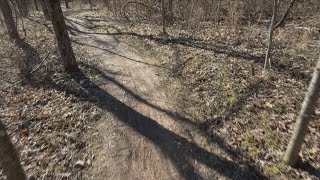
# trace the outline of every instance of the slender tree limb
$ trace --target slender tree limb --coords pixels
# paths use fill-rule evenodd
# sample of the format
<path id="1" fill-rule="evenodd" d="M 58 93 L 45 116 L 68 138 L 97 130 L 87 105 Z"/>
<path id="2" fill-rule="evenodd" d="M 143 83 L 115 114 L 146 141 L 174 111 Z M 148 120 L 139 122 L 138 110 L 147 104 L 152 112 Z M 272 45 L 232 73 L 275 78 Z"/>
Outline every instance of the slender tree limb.
<path id="1" fill-rule="evenodd" d="M 281 18 L 277 24 L 276 22 L 276 26 L 275 24 L 274 29 L 278 29 L 277 28 L 284 25 L 285 20 L 288 16 L 292 8 L 296 1 L 297 0 L 291 0 L 290 4 L 286 11 Z"/>
<path id="2" fill-rule="evenodd" d="M 130 5 L 135 4 L 146 7 L 147 8 L 152 9 L 158 11 L 160 11 L 158 8 L 146 5 L 146 4 L 140 2 L 130 1 L 126 3 L 123 7 L 123 12 L 124 16 L 126 19 L 127 20 L 131 23 L 132 23 L 132 22 L 126 13 L 127 7 Z"/>

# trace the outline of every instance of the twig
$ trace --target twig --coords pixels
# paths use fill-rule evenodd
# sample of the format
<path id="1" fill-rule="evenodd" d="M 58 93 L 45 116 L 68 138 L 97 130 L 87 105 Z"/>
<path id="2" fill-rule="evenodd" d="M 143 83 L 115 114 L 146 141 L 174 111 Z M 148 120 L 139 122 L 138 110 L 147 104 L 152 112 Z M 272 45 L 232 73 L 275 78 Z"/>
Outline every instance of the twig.
<path id="1" fill-rule="evenodd" d="M 44 62 L 48 57 L 50 55 L 51 51 L 50 50 L 42 60 L 42 63 L 41 63 L 30 72 L 30 74 L 31 74 L 38 70 L 41 66 L 41 65 L 46 64 Z"/>
<path id="2" fill-rule="evenodd" d="M 149 6 L 145 4 L 140 2 L 130 1 L 126 3 L 123 7 L 123 13 L 125 18 L 131 23 L 133 22 L 129 19 L 129 18 L 126 13 L 126 9 L 128 5 L 129 6 L 131 4 L 135 4 L 143 6 L 147 8 L 152 9 L 157 11 L 161 11 L 155 7 Z"/>

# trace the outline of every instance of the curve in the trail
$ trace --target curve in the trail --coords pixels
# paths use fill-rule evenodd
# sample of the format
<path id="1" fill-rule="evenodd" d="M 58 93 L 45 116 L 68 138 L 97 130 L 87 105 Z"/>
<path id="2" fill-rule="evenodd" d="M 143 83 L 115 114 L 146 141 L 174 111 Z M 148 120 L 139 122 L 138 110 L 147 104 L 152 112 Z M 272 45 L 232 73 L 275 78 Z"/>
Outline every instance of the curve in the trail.
<path id="1" fill-rule="evenodd" d="M 244 169 L 229 159 L 217 155 L 224 153 L 218 147 L 213 154 L 199 145 L 206 139 L 200 136 L 192 141 L 188 139 L 184 132 L 188 125 L 193 124 L 175 113 L 175 106 L 170 89 L 161 85 L 160 80 L 154 68 L 162 67 L 147 62 L 137 54 L 131 52 L 127 46 L 121 43 L 113 36 L 94 32 L 94 27 L 87 19 L 73 18 L 66 18 L 67 24 L 74 43 L 84 47 L 89 56 L 99 62 L 100 68 L 96 68 L 88 64 L 82 64 L 99 73 L 103 81 L 99 86 L 94 83 L 84 74 L 79 75 L 74 79 L 83 86 L 83 90 L 89 97 L 81 97 L 95 104 L 107 113 L 98 126 L 98 139 L 92 139 L 92 150 L 96 156 L 90 175 L 90 179 L 147 179 L 218 179 L 252 179 L 261 178 L 250 170 Z"/>

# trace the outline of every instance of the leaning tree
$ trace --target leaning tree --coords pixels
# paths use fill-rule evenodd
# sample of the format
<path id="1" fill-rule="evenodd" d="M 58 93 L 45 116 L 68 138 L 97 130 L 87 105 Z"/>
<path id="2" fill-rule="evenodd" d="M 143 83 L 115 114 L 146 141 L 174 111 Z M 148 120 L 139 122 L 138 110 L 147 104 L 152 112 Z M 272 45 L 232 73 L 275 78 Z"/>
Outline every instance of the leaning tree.
<path id="1" fill-rule="evenodd" d="M 292 166 L 296 164 L 298 164 L 297 163 L 299 159 L 299 154 L 304 138 L 305 135 L 308 129 L 308 124 L 314 112 L 320 93 L 320 56 L 313 74 L 313 77 L 311 81 L 307 92 L 303 103 L 301 109 L 296 126 L 294 130 L 284 158 L 285 163 Z"/>
<path id="2" fill-rule="evenodd" d="M 50 10 L 50 15 L 55 34 L 57 40 L 58 46 L 61 56 L 62 61 L 66 72 L 70 73 L 75 72 L 79 70 L 71 44 L 70 38 L 68 34 L 66 25 L 62 10 L 60 5 L 60 1 L 56 0 L 48 0 L 48 6 Z"/>
<path id="3" fill-rule="evenodd" d="M 11 8 L 8 1 L 6 0 L 0 0 L 0 8 L 4 18 L 5 24 L 7 28 L 8 33 L 11 40 L 19 40 L 20 38 L 17 28 L 15 24 L 14 18 L 13 17 Z"/>

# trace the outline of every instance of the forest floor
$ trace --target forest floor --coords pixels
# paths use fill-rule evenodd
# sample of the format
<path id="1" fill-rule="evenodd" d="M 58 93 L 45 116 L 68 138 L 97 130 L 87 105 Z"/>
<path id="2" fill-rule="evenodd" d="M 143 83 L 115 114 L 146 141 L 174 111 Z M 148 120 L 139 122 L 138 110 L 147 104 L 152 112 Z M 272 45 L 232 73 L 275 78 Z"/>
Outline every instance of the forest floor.
<path id="1" fill-rule="evenodd" d="M 266 46 L 264 29 L 259 25 L 228 32 L 224 26 L 213 30 L 209 24 L 189 31 L 176 25 L 168 29 L 170 36 L 163 36 L 158 32 L 162 27 L 145 23 L 130 24 L 121 20 L 109 18 L 106 14 L 82 10 L 66 11 L 68 28 L 82 73 L 71 75 L 63 73 L 50 23 L 43 20 L 37 14 L 25 20 L 27 35 L 26 41 L 29 45 L 17 47 L 10 43 L 1 28 L 1 79 L 0 114 L 21 157 L 22 164 L 29 178 L 34 179 L 218 179 L 319 179 L 320 175 L 320 141 L 319 108 L 311 125 L 302 154 L 303 164 L 300 169 L 289 168 L 280 163 L 301 104 L 314 64 L 318 57 L 320 36 L 318 31 L 308 27 L 320 28 L 316 17 L 290 25 L 276 33 L 273 68 L 261 77 L 264 50 Z M 21 85 L 16 68 L 16 62 L 24 59 L 31 60 L 36 59 L 35 64 L 40 64 L 31 77 L 32 81 L 31 85 Z M 301 36 L 292 36 L 298 32 Z"/>

